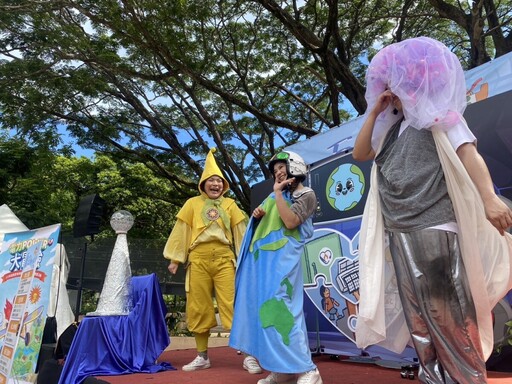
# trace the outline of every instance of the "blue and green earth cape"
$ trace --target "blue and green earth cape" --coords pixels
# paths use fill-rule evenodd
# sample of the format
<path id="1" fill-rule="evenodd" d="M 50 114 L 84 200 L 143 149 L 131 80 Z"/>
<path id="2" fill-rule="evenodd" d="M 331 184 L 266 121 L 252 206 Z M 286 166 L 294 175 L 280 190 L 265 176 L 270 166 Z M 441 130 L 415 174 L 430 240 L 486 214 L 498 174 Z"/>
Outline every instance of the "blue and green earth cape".
<path id="1" fill-rule="evenodd" d="M 268 371 L 283 373 L 300 373 L 317 368 L 312 361 L 303 309 L 303 281 L 301 258 L 305 243 L 313 234 L 312 218 L 308 218 L 303 224 L 292 230 L 286 229 L 277 209 L 273 192 L 261 205 L 266 213 L 261 219 L 251 218 L 241 246 L 235 282 L 235 293 L 234 316 L 229 345 L 234 348 L 257 358 L 261 366 Z M 283 195 L 288 204 L 292 202 L 289 192 L 285 191 Z"/>

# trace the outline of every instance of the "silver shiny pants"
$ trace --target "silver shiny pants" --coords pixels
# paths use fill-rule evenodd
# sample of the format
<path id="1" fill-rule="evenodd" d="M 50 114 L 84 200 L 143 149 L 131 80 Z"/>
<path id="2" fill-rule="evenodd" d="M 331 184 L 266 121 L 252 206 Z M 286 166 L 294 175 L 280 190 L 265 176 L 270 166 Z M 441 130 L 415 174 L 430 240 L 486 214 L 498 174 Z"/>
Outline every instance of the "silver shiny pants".
<path id="1" fill-rule="evenodd" d="M 419 377 L 420 382 L 431 384 L 479 384 L 486 383 L 486 369 L 481 347 L 475 309 L 457 239 L 457 234 L 439 230 L 426 229 L 408 233 L 389 232 L 390 249 L 397 278 L 399 292 L 409 330 L 420 362 Z"/>

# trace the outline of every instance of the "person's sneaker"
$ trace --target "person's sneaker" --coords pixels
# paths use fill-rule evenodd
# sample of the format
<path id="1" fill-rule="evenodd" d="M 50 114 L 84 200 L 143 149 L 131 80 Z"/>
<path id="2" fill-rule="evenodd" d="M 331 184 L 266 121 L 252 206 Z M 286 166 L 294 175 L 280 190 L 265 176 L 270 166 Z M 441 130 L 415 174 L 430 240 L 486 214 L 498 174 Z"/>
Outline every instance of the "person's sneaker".
<path id="1" fill-rule="evenodd" d="M 251 374 L 258 374 L 262 373 L 262 370 L 256 359 L 252 356 L 246 356 L 243 362 L 243 368 L 249 372 Z"/>
<path id="2" fill-rule="evenodd" d="M 323 382 L 319 372 L 318 369 L 316 369 L 304 373 L 298 376 L 297 384 L 323 384 Z"/>
<path id="3" fill-rule="evenodd" d="M 294 374 L 285 374 L 281 373 L 271 372 L 270 375 L 265 378 L 258 381 L 257 384 L 294 384 L 296 383 L 295 376 Z"/>
<path id="4" fill-rule="evenodd" d="M 210 363 L 209 358 L 205 359 L 201 356 L 198 355 L 192 362 L 188 364 L 183 366 L 182 369 L 184 371 L 192 371 L 210 368 Z"/>

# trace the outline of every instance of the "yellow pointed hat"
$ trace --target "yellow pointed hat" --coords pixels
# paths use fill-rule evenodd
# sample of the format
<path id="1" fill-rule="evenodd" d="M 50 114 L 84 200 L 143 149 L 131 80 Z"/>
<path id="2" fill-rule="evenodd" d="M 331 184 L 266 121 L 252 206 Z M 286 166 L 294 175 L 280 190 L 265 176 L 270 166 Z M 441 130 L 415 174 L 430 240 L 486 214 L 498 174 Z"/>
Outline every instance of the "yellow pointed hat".
<path id="1" fill-rule="evenodd" d="M 205 181 L 210 177 L 216 175 L 223 179 L 223 195 L 229 188 L 228 182 L 217 164 L 213 153 L 215 153 L 217 149 L 214 147 L 212 147 L 207 155 L 205 163 L 205 167 L 199 182 L 198 188 L 202 195 L 204 192 L 202 188 Z"/>

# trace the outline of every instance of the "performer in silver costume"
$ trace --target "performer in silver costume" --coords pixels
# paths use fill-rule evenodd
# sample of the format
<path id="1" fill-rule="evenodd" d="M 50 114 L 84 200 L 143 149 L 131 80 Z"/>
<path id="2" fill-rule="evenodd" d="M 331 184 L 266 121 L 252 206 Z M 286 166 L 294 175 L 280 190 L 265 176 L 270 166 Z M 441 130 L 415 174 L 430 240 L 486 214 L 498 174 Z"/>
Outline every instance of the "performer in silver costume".
<path id="1" fill-rule="evenodd" d="M 457 383 L 461 384 L 486 383 L 485 361 L 493 349 L 491 309 L 512 288 L 510 271 L 512 248 L 512 238 L 506 231 L 512 224 L 512 212 L 495 193 L 488 168 L 476 148 L 476 141 L 462 115 L 466 106 L 466 90 L 463 70 L 457 57 L 438 41 L 423 36 L 393 44 L 379 51 L 370 63 L 367 74 L 367 94 L 368 108 L 365 121 L 355 143 L 353 157 L 360 161 L 374 159 L 370 192 L 364 214 L 360 237 L 360 296 L 356 335 L 357 345 L 363 348 L 376 343 L 400 353 L 409 342 L 415 347 L 420 363 L 419 380 L 423 383 Z M 397 279 L 386 279 L 386 242 L 389 246 L 392 270 Z M 398 292 L 397 306 L 385 291 L 393 280 Z"/>

